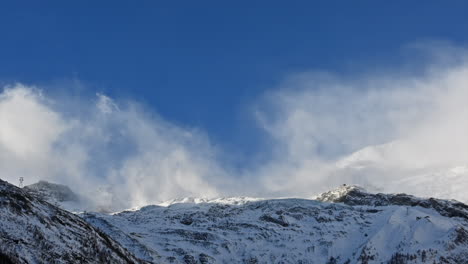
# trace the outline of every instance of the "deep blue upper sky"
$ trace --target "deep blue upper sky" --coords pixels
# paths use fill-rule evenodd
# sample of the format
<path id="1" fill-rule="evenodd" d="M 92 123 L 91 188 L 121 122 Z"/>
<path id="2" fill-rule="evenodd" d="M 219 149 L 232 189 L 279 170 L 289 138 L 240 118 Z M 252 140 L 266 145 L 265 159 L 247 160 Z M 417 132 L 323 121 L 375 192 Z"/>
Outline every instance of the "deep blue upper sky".
<path id="1" fill-rule="evenodd" d="M 289 73 L 318 69 L 335 72 L 350 72 L 357 64 L 365 68 L 378 62 L 388 65 L 399 61 L 398 52 L 404 45 L 425 40 L 443 40 L 462 45 L 468 43 L 468 1 L 449 1 L 60 1 L 3 1 L 0 6 L 0 79 L 2 83 L 18 81 L 28 84 L 45 84 L 62 79 L 78 79 L 113 97 L 130 98 L 143 101 L 169 121 L 202 128 L 217 142 L 246 142 L 247 128 L 241 124 L 246 120 L 242 109 L 265 91 L 273 88 Z"/>

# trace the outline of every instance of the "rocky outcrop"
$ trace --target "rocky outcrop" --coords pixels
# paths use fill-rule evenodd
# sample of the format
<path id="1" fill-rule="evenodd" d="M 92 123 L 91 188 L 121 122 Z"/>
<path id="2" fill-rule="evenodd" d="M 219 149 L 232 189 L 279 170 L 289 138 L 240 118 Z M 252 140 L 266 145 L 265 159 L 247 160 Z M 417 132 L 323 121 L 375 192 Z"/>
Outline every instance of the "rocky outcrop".
<path id="1" fill-rule="evenodd" d="M 366 192 L 363 188 L 352 185 L 344 185 L 344 186 L 322 194 L 317 197 L 318 200 L 326 202 L 341 203 L 354 206 L 358 205 L 365 206 L 372 206 L 377 207 L 394 205 L 416 207 L 416 206 L 433 209 L 444 216 L 451 217 L 460 217 L 468 220 L 468 205 L 454 200 L 450 201 L 446 200 L 432 198 L 424 199 L 405 194 L 387 194 L 379 193 L 375 194 Z"/>

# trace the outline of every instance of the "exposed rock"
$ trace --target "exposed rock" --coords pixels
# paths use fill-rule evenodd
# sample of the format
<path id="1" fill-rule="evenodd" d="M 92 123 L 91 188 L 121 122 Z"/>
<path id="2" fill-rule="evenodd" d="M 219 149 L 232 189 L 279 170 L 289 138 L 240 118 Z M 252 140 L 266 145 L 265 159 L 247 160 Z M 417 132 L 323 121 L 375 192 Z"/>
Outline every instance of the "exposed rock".
<path id="1" fill-rule="evenodd" d="M 0 179 L 0 263 L 143 263 L 129 252 L 108 236 L 86 222 L 82 218 L 61 209 L 39 198 L 24 190 L 14 186 Z"/>
<path id="2" fill-rule="evenodd" d="M 384 194 L 380 193 L 376 194 L 368 193 L 364 189 L 357 186 L 344 186 L 334 190 L 320 195 L 317 199 L 324 202 L 343 203 L 349 205 L 359 205 L 376 206 L 376 207 L 393 205 L 404 206 L 409 206 L 413 207 L 418 206 L 425 208 L 430 208 L 435 210 L 444 216 L 451 217 L 459 217 L 468 219 L 468 205 L 462 203 L 457 201 L 450 201 L 432 198 L 426 199 L 418 198 L 411 195 L 403 194 Z"/>

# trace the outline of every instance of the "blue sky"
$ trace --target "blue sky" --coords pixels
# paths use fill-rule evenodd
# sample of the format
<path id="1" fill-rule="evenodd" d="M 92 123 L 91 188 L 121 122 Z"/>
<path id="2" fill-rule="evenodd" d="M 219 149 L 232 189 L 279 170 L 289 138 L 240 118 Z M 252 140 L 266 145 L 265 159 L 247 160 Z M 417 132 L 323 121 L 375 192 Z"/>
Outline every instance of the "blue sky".
<path id="1" fill-rule="evenodd" d="M 229 3 L 224 1 L 141 1 L 137 4 L 126 1 L 9 1 L 1 4 L 0 13 L 0 59 L 0 79 L 4 84 L 16 81 L 29 84 L 44 84 L 65 79 L 78 79 L 94 90 L 119 98 L 131 98 L 144 102 L 164 117 L 174 122 L 205 129 L 215 141 L 242 144 L 246 149 L 250 144 L 249 127 L 244 124 L 251 122 L 242 110 L 268 89 L 274 89 L 288 74 L 311 70 L 320 70 L 342 73 L 358 71 L 383 61 L 389 66 L 400 61 L 402 47 L 411 43 L 429 40 L 442 40 L 463 45 L 468 42 L 468 3 L 464 1 L 296 1 L 238 1 Z"/>
<path id="2" fill-rule="evenodd" d="M 468 158 L 468 126 L 466 122 L 468 88 L 468 1 L 257 1 L 137 1 L 11 1 L 0 5 L 0 85 L 7 88 L 0 93 L 0 174 L 12 183 L 24 175 L 29 183 L 42 179 L 81 187 L 86 191 L 101 185 L 113 186 L 103 201 L 115 194 L 129 207 L 184 196 L 209 196 L 232 195 L 281 196 L 289 195 L 305 197 L 343 183 L 358 184 L 394 191 L 390 186 L 400 186 L 399 181 L 419 169 L 461 166 Z M 362 162 L 351 153 L 364 149 L 368 151 L 356 156 L 370 160 L 374 167 L 355 175 L 351 161 Z"/>

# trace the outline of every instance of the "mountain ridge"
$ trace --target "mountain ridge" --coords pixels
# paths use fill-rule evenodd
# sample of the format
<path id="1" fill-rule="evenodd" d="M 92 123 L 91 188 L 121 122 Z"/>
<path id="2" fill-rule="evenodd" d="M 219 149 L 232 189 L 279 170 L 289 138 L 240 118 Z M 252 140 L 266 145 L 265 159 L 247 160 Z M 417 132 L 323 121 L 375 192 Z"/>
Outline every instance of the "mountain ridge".
<path id="1" fill-rule="evenodd" d="M 193 198 L 174 199 L 157 205 L 151 205 L 111 214 L 94 212 L 84 212 L 77 215 L 64 211 L 45 201 L 41 197 L 51 198 L 57 191 L 56 185 L 47 183 L 40 196 L 27 188 L 21 189 L 0 180 L 0 241 L 0 261 L 7 263 L 41 263 L 45 262 L 66 263 L 72 260 L 84 263 L 290 263 L 364 264 L 379 263 L 403 264 L 430 263 L 468 263 L 468 205 L 458 201 L 429 198 L 421 198 L 405 194 L 372 193 L 357 185 L 342 185 L 335 189 L 323 193 L 312 199 L 290 198 L 266 199 L 247 197 L 231 197 L 211 199 Z M 76 249 L 70 249 L 70 245 L 81 245 Z M 59 185 L 59 190 L 69 190 Z"/>
<path id="2" fill-rule="evenodd" d="M 283 199 L 267 199 L 239 202 L 232 198 L 233 203 L 227 203 L 225 198 L 221 203 L 212 202 L 198 203 L 190 199 L 164 206 L 152 205 L 111 215 L 96 213 L 89 213 L 81 216 L 88 222 L 100 228 L 110 236 L 127 247 L 139 257 L 150 262 L 177 263 L 369 263 L 468 263 L 468 211 L 466 205 L 457 201 L 449 201 L 431 198 L 426 199 L 404 194 L 372 194 L 359 187 L 346 185 L 322 195 L 315 200 L 291 198 Z"/>

